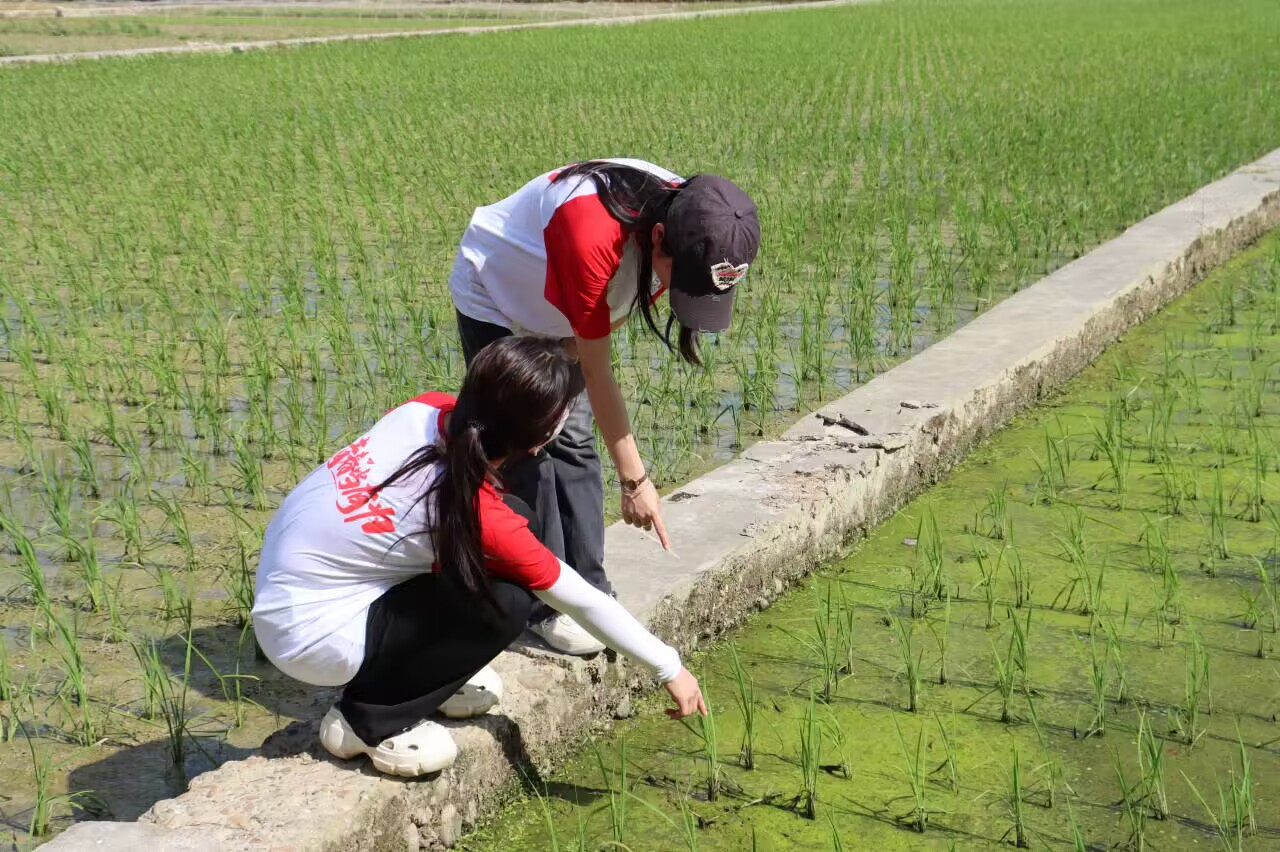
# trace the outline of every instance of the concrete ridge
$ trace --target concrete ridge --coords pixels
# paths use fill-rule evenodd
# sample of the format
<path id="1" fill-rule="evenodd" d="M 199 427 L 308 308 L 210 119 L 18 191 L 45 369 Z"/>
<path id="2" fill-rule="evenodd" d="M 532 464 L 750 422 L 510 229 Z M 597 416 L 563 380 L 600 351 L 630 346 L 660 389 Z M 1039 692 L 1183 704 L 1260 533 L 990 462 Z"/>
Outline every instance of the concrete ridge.
<path id="1" fill-rule="evenodd" d="M 486 33 L 582 26 L 606 26 L 664 20 L 685 20 L 804 9 L 820 9 L 874 3 L 880 0 L 801 0 L 793 3 L 775 3 L 719 9 L 712 9 L 512 24 L 481 25 L 412 31 L 398 31 L 217 43 L 207 43 L 71 53 L 58 53 L 0 57 L 0 68 L 91 60 L 171 54 L 219 53 L 242 53 L 248 51 L 354 41 L 376 41 L 393 39 L 456 35 L 478 35 Z"/>
<path id="2" fill-rule="evenodd" d="M 1082 369 L 1108 345 L 1199 280 L 1205 272 L 1280 223 L 1280 148 L 1149 217 L 1093 251 L 1004 301 L 937 344 L 796 423 L 780 440 L 757 443 L 734 460 L 664 498 L 664 519 L 679 557 L 664 553 L 652 537 L 617 523 L 606 532 L 606 561 L 620 600 L 668 640 L 687 650 L 767 605 L 793 583 L 932 483 L 982 439 Z M 452 845 L 462 830 L 502 805 L 518 778 L 552 765 L 610 716 L 627 716 L 633 689 L 652 685 L 614 659 L 576 660 L 553 654 L 530 642 L 494 661 L 508 688 L 500 711 L 469 723 L 451 723 L 462 752 L 458 764 L 434 778 L 409 783 L 378 777 L 361 764 L 337 762 L 318 751 L 315 722 L 295 723 L 267 740 L 260 754 L 199 776 L 185 795 L 158 803 L 136 823 L 80 823 L 47 845 L 48 852 L 133 852 L 143 843 L 153 852 L 284 850 L 295 852 L 384 852 L 440 849 Z"/>

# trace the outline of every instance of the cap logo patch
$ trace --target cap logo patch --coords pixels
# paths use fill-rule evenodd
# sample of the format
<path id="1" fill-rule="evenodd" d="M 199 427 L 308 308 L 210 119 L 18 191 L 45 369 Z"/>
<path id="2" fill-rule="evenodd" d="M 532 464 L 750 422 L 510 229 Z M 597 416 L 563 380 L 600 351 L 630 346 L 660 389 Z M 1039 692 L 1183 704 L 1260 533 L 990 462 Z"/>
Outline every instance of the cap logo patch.
<path id="1" fill-rule="evenodd" d="M 747 272 L 749 264 L 745 263 L 735 266 L 726 261 L 710 266 L 710 272 L 713 285 L 719 292 L 727 291 L 739 283 Z"/>

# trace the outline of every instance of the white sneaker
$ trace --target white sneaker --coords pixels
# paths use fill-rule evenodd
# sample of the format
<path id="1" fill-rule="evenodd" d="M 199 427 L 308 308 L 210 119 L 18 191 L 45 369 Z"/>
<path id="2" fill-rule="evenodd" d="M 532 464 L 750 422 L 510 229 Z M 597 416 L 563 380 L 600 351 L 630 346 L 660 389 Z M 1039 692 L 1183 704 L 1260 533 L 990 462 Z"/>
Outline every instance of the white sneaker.
<path id="1" fill-rule="evenodd" d="M 500 702 L 503 694 L 503 685 L 500 675 L 489 666 L 485 666 L 468 680 L 460 689 L 442 703 L 438 709 L 441 714 L 452 719 L 464 719 L 485 714 Z"/>
<path id="2" fill-rule="evenodd" d="M 553 648 L 567 654 L 583 656 L 603 651 L 605 645 L 585 630 L 569 616 L 562 614 L 557 614 L 530 625 L 530 629 L 539 636 Z"/>
<path id="3" fill-rule="evenodd" d="M 321 743 L 329 753 L 341 759 L 350 759 L 360 754 L 367 754 L 378 772 L 406 777 L 413 777 L 442 770 L 453 764 L 458 754 L 457 746 L 447 729 L 435 722 L 425 721 L 406 731 L 388 738 L 375 747 L 369 746 L 355 734 L 335 704 L 330 709 L 322 721 L 319 734 Z"/>

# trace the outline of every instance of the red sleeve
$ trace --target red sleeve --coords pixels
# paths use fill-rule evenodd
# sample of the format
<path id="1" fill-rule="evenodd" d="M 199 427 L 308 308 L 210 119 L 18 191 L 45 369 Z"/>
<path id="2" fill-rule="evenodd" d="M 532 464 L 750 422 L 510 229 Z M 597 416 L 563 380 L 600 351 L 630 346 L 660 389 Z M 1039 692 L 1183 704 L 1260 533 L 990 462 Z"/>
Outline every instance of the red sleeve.
<path id="1" fill-rule="evenodd" d="M 595 194 L 573 198 L 558 207 L 544 231 L 547 266 L 544 297 L 567 318 L 575 334 L 587 339 L 605 338 L 610 334 L 610 313 L 607 301 L 607 286 L 620 264 L 626 236 L 620 223 L 609 214 Z"/>
<path id="2" fill-rule="evenodd" d="M 527 521 L 505 504 L 491 486 L 481 487 L 478 497 L 481 528 L 481 543 L 488 570 L 493 575 L 519 584 L 533 590 L 547 590 L 559 579 L 560 571 L 559 561 L 529 530 Z"/>
<path id="3" fill-rule="evenodd" d="M 450 394 L 439 392 L 425 392 L 407 401 L 412 402 L 421 403 L 437 409 L 450 409 L 456 405 L 456 398 Z"/>

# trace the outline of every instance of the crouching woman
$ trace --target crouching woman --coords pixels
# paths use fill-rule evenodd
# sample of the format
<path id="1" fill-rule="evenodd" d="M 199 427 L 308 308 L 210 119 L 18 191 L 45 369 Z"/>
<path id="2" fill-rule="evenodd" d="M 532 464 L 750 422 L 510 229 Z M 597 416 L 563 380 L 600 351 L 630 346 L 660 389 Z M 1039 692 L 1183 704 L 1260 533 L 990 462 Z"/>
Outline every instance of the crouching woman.
<path id="1" fill-rule="evenodd" d="M 541 544 L 539 523 L 524 499 L 501 491 L 500 467 L 536 452 L 556 437 L 583 385 L 581 373 L 556 340 L 507 336 L 487 346 L 473 359 L 457 397 L 429 392 L 390 411 L 368 432 L 316 469 L 288 496 L 267 529 L 258 572 L 253 624 L 260 646 L 276 667 L 294 679 L 320 686 L 345 686 L 340 701 L 329 710 L 320 727 L 320 742 L 331 754 L 344 759 L 367 753 L 379 771 L 408 777 L 440 770 L 454 762 L 458 750 L 448 730 L 430 717 L 464 718 L 485 713 L 500 701 L 503 683 L 488 664 L 523 631 L 536 598 L 576 620 L 603 643 L 643 665 L 663 682 L 677 706 L 666 712 L 675 719 L 706 710 L 696 679 L 682 666 L 678 652 L 652 635 L 610 596 L 594 588 Z"/>

